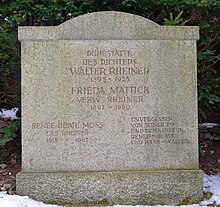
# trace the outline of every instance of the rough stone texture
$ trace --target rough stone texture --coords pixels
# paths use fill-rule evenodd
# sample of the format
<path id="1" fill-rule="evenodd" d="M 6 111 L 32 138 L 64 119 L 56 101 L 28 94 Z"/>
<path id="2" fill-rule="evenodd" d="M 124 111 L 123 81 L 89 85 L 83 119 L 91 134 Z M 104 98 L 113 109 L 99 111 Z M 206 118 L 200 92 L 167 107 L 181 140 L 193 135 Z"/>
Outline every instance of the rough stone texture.
<path id="1" fill-rule="evenodd" d="M 197 118 L 196 83 L 195 78 L 196 74 L 195 67 L 195 46 L 192 42 L 154 41 L 144 41 L 88 41 L 35 42 L 27 42 L 23 43 L 22 61 L 23 77 L 22 89 L 23 93 L 22 101 L 23 105 L 23 170 L 27 172 L 48 172 L 83 170 L 132 170 L 177 169 L 196 169 L 198 165 L 197 136 Z M 146 67 L 147 74 L 133 75 L 108 75 L 104 76 L 72 75 L 70 69 L 81 67 L 81 61 L 87 58 L 84 53 L 97 47 L 106 50 L 122 49 L 132 51 L 134 54 L 131 60 L 136 59 L 137 66 L 142 68 Z M 98 90 L 102 87 L 106 94 L 87 94 L 75 91 L 71 95 L 73 88 L 83 88 Z M 129 92 L 125 93 L 120 90 L 130 86 L 139 87 L 142 92 L 146 86 L 147 93 Z M 118 101 L 113 103 L 113 97 L 131 97 L 133 101 Z M 108 71 L 119 66 L 100 66 Z M 94 79 L 99 76 L 103 82 L 91 82 L 90 78 Z M 151 130 L 167 130 L 172 132 L 155 133 Z M 111 87 L 115 91 L 117 86 L 121 88 L 118 92 L 111 92 Z M 63 135 L 69 132 L 74 135 Z M 36 125 L 43 123 L 45 127 Z M 111 78 L 104 83 L 105 78 Z M 144 122 L 143 117 L 148 117 Z M 79 137 L 83 141 L 77 141 Z M 84 100 L 91 103 L 84 103 Z M 93 68 L 98 66 L 88 66 Z M 95 106 L 95 110 L 90 109 Z M 97 110 L 98 106 L 102 110 Z M 129 111 L 125 107 L 130 107 Z M 37 150 L 32 149 L 37 146 Z M 126 80 L 124 82 L 117 80 Z"/>
<path id="2" fill-rule="evenodd" d="M 20 173 L 17 178 L 17 185 L 18 183 L 17 191 L 22 193 L 24 195 L 28 195 L 33 198 L 38 200 L 50 202 L 51 201 L 83 204 L 90 203 L 121 204 L 128 204 L 132 205 L 143 204 L 176 204 L 187 198 L 194 200 L 202 197 L 202 185 L 196 185 L 202 181 L 202 174 L 196 170 L 180 170 L 176 171 L 154 171 L 114 172 L 89 172 L 67 173 Z"/>
<path id="3" fill-rule="evenodd" d="M 72 19 L 58 26 L 42 27 L 43 26 L 31 27 L 20 27 L 18 35 L 20 41 L 25 40 L 147 40 L 173 40 L 171 39 L 180 40 L 192 40 L 199 39 L 199 27 L 191 26 L 161 26 L 145 18 L 135 15 L 126 13 L 118 12 L 100 12 L 88 14 L 83 15 Z"/>
<path id="4" fill-rule="evenodd" d="M 40 196 L 41 183 L 47 183 L 48 187 L 54 182 L 65 180 L 64 184 L 69 183 L 70 189 L 77 189 L 81 182 L 90 189 L 96 186 L 92 201 L 99 201 L 100 192 L 106 192 L 106 196 L 110 194 L 114 202 L 128 203 L 149 202 L 143 195 L 164 195 L 159 197 L 163 199 L 169 194 L 184 195 L 177 198 L 172 196 L 173 202 L 187 195 L 194 197 L 201 195 L 202 180 L 196 179 L 194 185 L 190 190 L 186 187 L 179 192 L 179 183 L 189 182 L 179 179 L 185 170 L 190 181 L 196 173 L 201 174 L 198 169 L 197 120 L 196 57 L 196 41 L 198 37 L 198 27 L 164 27 L 144 18 L 134 15 L 118 12 L 99 12 L 81 16 L 70 20 L 56 27 L 19 27 L 19 38 L 21 42 L 22 86 L 22 173 L 18 178 L 18 193 L 32 195 L 36 198 L 50 200 Z M 167 189 L 162 192 L 153 185 L 164 176 L 168 178 L 174 175 L 173 182 L 176 187 L 169 193 Z M 121 175 L 126 182 L 121 184 L 120 198 L 114 197 L 108 183 L 117 183 Z M 88 197 L 85 188 L 73 197 L 69 197 L 69 192 L 64 187 L 63 198 L 75 202 L 82 202 L 80 195 Z M 135 180 L 140 179 L 143 183 L 146 175 L 149 190 L 136 186 Z M 102 187 L 96 184 L 99 180 L 96 175 L 104 175 Z M 31 185 L 24 185 L 31 175 L 36 176 Z M 61 172 L 69 172 L 70 178 L 66 180 L 66 174 Z M 73 177 L 77 175 L 81 176 L 79 182 Z M 99 174 L 104 171 L 110 171 L 113 173 Z M 58 180 L 52 180 L 53 176 L 59 176 Z M 33 182 L 42 177 L 42 182 Z M 138 192 L 139 197 L 131 195 Z M 123 171 L 133 171 L 127 174 Z"/>

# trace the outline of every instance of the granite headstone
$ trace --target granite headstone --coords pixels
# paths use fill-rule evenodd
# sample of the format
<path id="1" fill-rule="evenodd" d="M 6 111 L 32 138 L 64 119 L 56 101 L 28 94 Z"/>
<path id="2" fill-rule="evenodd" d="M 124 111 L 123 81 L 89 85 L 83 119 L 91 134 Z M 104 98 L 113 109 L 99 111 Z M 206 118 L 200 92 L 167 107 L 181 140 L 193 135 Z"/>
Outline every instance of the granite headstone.
<path id="1" fill-rule="evenodd" d="M 199 27 L 183 26 L 161 26 L 145 18 L 135 15 L 126 13 L 109 11 L 87 14 L 72 19 L 58 26 L 42 27 L 19 27 L 19 38 L 21 42 L 22 86 L 22 171 L 17 177 L 17 193 L 30 196 L 35 199 L 45 201 L 80 203 L 131 204 L 170 204 L 177 203 L 186 198 L 197 199 L 202 196 L 202 174 L 198 167 L 197 101 L 196 42 L 199 38 Z"/>

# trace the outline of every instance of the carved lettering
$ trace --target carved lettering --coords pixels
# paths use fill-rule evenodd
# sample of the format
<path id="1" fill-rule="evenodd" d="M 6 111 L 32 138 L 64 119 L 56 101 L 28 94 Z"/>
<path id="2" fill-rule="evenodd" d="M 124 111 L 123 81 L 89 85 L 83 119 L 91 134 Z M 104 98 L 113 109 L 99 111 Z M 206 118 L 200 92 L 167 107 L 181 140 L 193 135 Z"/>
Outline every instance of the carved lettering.
<path id="1" fill-rule="evenodd" d="M 84 96 L 86 97 L 77 97 L 78 102 L 81 103 L 99 103 L 101 98 L 99 97 L 90 97 Z"/>
<path id="2" fill-rule="evenodd" d="M 88 50 L 86 53 L 87 56 L 93 56 L 100 57 L 98 56 L 109 57 L 120 57 L 124 56 L 125 57 L 129 57 L 133 55 L 131 51 L 129 50 L 100 50 L 96 49 L 98 50 Z"/>
<path id="3" fill-rule="evenodd" d="M 84 95 L 88 95 L 93 94 L 91 95 L 96 94 L 105 94 L 105 91 L 103 87 L 72 87 L 72 94 L 76 94 L 74 93 Z"/>
<path id="4" fill-rule="evenodd" d="M 69 68 L 72 75 L 79 75 L 83 76 L 85 75 L 89 76 L 100 75 L 107 75 L 107 72 L 105 68 L 101 68 L 97 67 L 98 68 L 86 67 L 87 68 L 79 67 L 75 67 L 73 68 Z"/>
<path id="5" fill-rule="evenodd" d="M 149 74 L 149 69 L 145 67 L 110 67 L 109 71 L 109 75 L 144 75 Z"/>
<path id="6" fill-rule="evenodd" d="M 140 102 L 144 102 L 144 97 L 142 96 L 108 96 L 107 98 L 107 102 L 110 103 L 125 103 Z"/>
<path id="7" fill-rule="evenodd" d="M 172 117 L 168 116 L 162 117 L 158 117 L 155 116 L 151 117 L 131 117 L 131 122 L 151 122 L 162 121 L 169 122 L 167 121 L 172 121 Z"/>
<path id="8" fill-rule="evenodd" d="M 120 86 L 112 87 L 114 86 L 110 87 L 110 94 L 148 94 L 149 92 L 148 87 L 144 86 L 134 86 L 118 87 Z"/>
<path id="9" fill-rule="evenodd" d="M 177 124 L 172 120 L 174 119 L 170 116 L 154 116 L 150 117 L 131 117 L 131 144 L 137 145 L 142 144 L 186 144 L 190 143 L 188 141 L 178 140 L 179 135 L 184 133 L 184 132 L 183 128 L 179 127 L 175 127 Z"/>

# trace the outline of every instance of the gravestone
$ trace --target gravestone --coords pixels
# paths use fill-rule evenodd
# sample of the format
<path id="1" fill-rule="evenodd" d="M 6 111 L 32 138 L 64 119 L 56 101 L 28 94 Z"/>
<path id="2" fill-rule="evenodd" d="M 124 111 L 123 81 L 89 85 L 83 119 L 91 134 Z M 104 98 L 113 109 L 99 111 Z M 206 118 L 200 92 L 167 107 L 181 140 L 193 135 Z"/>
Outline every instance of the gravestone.
<path id="1" fill-rule="evenodd" d="M 122 204 L 170 204 L 177 203 L 186 198 L 197 199 L 202 195 L 202 174 L 198 167 L 197 117 L 196 60 L 196 42 L 199 38 L 199 27 L 181 26 L 161 26 L 149 20 L 139 16 L 120 12 L 111 12 L 92 13 L 74 18 L 58 26 L 42 27 L 19 27 L 19 38 L 21 42 L 22 88 L 22 170 L 17 177 L 17 192 L 41 201 L 69 202 L 78 204 L 83 203 Z"/>

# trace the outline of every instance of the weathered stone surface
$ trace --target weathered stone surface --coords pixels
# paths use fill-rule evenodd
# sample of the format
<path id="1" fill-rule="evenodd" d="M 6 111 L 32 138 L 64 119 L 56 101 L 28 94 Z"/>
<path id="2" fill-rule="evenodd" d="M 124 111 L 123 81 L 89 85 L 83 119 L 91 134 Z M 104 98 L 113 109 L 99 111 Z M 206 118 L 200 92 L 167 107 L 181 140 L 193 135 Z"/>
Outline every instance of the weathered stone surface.
<path id="1" fill-rule="evenodd" d="M 50 201 L 61 202 L 67 202 L 82 204 L 91 203 L 120 204 L 128 204 L 132 205 L 143 204 L 173 204 L 178 203 L 187 198 L 195 200 L 202 196 L 202 185 L 198 185 L 202 179 L 202 174 L 196 170 L 175 170 L 171 171 L 143 171 L 125 172 L 127 171 L 119 172 L 89 172 L 67 173 L 22 173 L 17 177 L 18 191 L 21 191 L 23 195 L 28 195 L 35 199 L 50 202 Z"/>
<path id="2" fill-rule="evenodd" d="M 118 12 L 106 11 L 108 12 L 100 12 L 89 14 L 83 15 L 72 19 L 58 26 L 42 27 L 43 26 L 31 27 L 20 27 L 19 32 L 19 41 L 28 40 L 192 40 L 199 39 L 199 27 L 185 26 L 168 26 L 161 26 L 145 18 L 135 15 L 126 13 Z"/>
<path id="3" fill-rule="evenodd" d="M 24 57 L 28 55 L 23 66 L 23 79 L 26 83 L 22 85 L 23 93 L 23 144 L 25 148 L 23 156 L 23 169 L 27 172 L 47 172 L 83 170 L 132 170 L 137 169 L 141 170 L 158 169 L 196 169 L 198 164 L 197 137 L 196 80 L 188 77 L 195 77 L 195 45 L 190 42 L 154 41 L 113 41 L 109 42 L 95 41 L 62 41 L 60 42 L 24 42 L 23 47 L 25 52 Z M 115 49 L 130 52 L 132 56 L 113 59 L 87 56 L 88 51 L 93 51 L 93 48 L 97 48 L 101 51 L 115 51 Z M 84 65 L 83 61 L 93 61 L 106 62 L 115 60 L 132 61 L 130 65 Z M 33 150 L 34 145 L 39 150 Z"/>
<path id="4" fill-rule="evenodd" d="M 144 18 L 134 15 L 118 12 L 99 12 L 81 16 L 70 20 L 56 27 L 19 27 L 19 38 L 21 42 L 22 72 L 22 173 L 18 178 L 18 193 L 26 193 L 42 200 L 46 197 L 38 196 L 41 186 L 37 181 L 29 193 L 23 184 L 33 175 L 38 179 L 43 175 L 42 180 L 50 186 L 53 176 L 59 176 L 59 182 L 66 179 L 66 174 L 61 172 L 70 172 L 71 177 L 63 183 L 70 183 L 71 189 L 77 190 L 80 183 L 88 183 L 89 189 L 94 187 L 94 202 L 99 200 L 99 191 L 112 194 L 108 183 L 118 181 L 114 175 L 122 176 L 126 183 L 122 183 L 120 197 L 113 201 L 118 202 L 122 199 L 124 203 L 149 202 L 140 196 L 151 194 L 151 191 L 140 188 L 139 196 L 135 197 L 132 193 L 136 193 L 139 185 L 135 184 L 135 179 L 139 179 L 139 171 L 143 171 L 140 179 L 141 184 L 147 175 L 148 185 L 152 189 L 152 194 L 159 195 L 153 181 L 162 180 L 161 175 L 168 177 L 175 175 L 173 181 L 177 187 L 176 178 L 183 174 L 183 170 L 187 170 L 189 181 L 198 171 L 197 120 L 196 60 L 196 39 L 198 39 L 198 27 L 164 27 Z M 191 195 L 198 198 L 201 194 L 202 179 L 197 178 L 191 191 L 185 188 L 180 193 L 178 187 L 172 189 L 172 195 Z M 80 195 L 87 196 L 85 188 L 75 196 L 70 198 L 67 191 L 63 192 L 63 198 L 76 202 L 81 201 Z M 95 184 L 99 179 L 95 177 L 90 183 L 90 175 L 97 176 L 103 171 L 113 172 L 104 174 L 102 188 Z M 74 177 L 77 172 L 81 172 L 79 182 Z M 125 180 L 125 171 L 132 171 Z M 163 173 L 153 173 L 149 171 L 163 171 Z M 170 194 L 165 189 L 164 196 Z M 171 199 L 180 200 L 181 196 Z"/>

